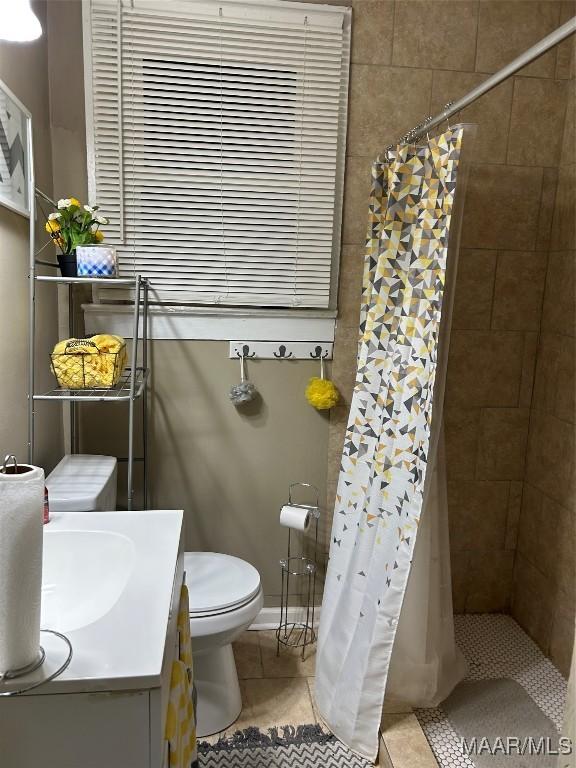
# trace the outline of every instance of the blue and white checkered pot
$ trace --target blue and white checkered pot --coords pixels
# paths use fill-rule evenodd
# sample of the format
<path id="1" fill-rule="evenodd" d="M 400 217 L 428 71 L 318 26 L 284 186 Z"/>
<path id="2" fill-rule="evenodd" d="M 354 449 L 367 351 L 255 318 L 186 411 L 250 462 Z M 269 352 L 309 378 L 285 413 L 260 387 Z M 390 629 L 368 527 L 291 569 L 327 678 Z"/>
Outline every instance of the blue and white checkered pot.
<path id="1" fill-rule="evenodd" d="M 117 273 L 116 260 L 116 252 L 114 248 L 108 246 L 96 245 L 78 246 L 76 250 L 77 258 L 77 275 L 80 277 L 115 277 Z"/>

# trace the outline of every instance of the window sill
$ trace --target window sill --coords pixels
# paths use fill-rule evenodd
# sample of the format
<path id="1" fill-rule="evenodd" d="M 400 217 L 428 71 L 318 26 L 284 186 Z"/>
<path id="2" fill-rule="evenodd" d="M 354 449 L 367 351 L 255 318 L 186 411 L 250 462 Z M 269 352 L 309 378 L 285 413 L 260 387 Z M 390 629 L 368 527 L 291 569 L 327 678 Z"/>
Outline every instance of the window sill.
<path id="1" fill-rule="evenodd" d="M 274 341 L 333 342 L 337 310 L 307 309 L 300 310 L 223 307 L 215 307 L 151 305 L 148 312 L 149 316 L 148 330 L 150 340 L 217 340 Z M 82 304 L 86 333 L 90 335 L 103 331 L 131 338 L 133 329 L 133 309 L 130 305 L 104 304 Z"/>

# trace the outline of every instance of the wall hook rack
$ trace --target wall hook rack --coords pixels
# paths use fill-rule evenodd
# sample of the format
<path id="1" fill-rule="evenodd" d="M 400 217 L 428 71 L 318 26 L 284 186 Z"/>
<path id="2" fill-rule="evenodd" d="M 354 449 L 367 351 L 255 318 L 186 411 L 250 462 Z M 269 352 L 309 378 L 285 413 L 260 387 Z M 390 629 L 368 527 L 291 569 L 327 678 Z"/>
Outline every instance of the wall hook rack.
<path id="1" fill-rule="evenodd" d="M 257 360 L 288 360 L 325 360 L 332 359 L 333 349 L 333 342 L 313 341 L 289 341 L 279 344 L 279 342 L 242 340 L 240 341 L 231 341 L 229 347 L 229 355 L 230 359 L 247 358 L 253 358 Z"/>

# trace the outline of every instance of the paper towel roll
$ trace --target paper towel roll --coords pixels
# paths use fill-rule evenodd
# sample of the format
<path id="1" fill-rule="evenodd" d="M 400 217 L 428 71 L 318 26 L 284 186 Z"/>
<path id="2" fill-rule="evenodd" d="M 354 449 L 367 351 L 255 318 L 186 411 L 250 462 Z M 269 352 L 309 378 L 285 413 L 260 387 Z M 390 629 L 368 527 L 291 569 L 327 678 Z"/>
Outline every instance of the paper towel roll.
<path id="1" fill-rule="evenodd" d="M 35 661 L 39 654 L 43 531 L 44 472 L 41 468 L 18 464 L 18 474 L 5 474 L 0 471 L 0 673 L 21 668 Z"/>
<path id="2" fill-rule="evenodd" d="M 311 521 L 311 514 L 309 509 L 293 505 L 285 505 L 281 508 L 280 515 L 280 524 L 293 529 L 303 531 L 307 530 Z"/>

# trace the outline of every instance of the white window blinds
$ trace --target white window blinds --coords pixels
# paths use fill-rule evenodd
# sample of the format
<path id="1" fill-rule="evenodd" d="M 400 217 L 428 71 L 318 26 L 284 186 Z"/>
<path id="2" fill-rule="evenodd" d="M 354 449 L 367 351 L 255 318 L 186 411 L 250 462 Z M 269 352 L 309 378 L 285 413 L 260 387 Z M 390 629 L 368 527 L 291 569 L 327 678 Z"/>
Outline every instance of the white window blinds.
<path id="1" fill-rule="evenodd" d="M 349 57 L 349 9 L 284 2 L 132 0 L 91 0 L 85 20 L 85 63 L 91 200 L 111 219 L 107 240 L 117 246 L 121 274 L 138 272 L 150 278 L 154 294 L 159 301 L 287 307 L 330 307 L 339 243 Z"/>

